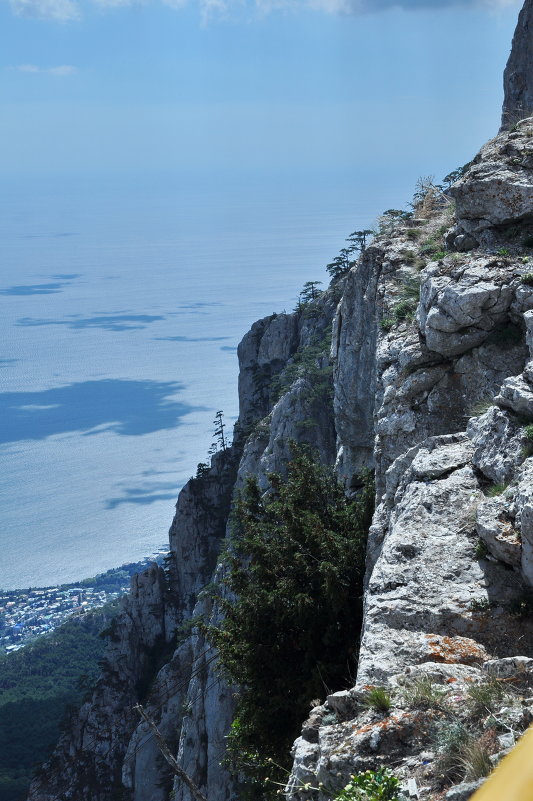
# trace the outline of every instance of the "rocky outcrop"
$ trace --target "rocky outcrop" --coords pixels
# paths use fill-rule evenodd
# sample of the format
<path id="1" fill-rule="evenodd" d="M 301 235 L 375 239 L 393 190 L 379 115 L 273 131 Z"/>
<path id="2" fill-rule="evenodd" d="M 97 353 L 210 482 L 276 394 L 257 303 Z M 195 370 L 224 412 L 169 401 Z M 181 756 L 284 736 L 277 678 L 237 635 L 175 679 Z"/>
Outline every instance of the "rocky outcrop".
<path id="1" fill-rule="evenodd" d="M 190 777 L 212 801 L 225 801 L 233 796 L 233 781 L 223 764 L 225 744 L 234 709 L 234 688 L 228 687 L 216 666 L 216 653 L 199 628 L 198 622 L 215 623 L 219 614 L 208 585 L 218 583 L 217 560 L 227 532 L 232 495 L 249 474 L 255 474 L 266 487 L 269 472 L 283 472 L 290 453 L 290 440 L 311 444 L 325 464 L 335 461 L 336 441 L 332 409 L 332 372 L 330 362 L 330 332 L 338 298 L 332 289 L 292 314 L 273 315 L 254 324 L 239 346 L 240 377 L 239 384 L 240 413 L 232 446 L 215 454 L 209 467 L 200 465 L 197 477 L 191 479 L 180 493 L 169 537 L 170 548 L 164 571 L 155 565 L 133 580 L 132 590 L 112 628 L 103 673 L 90 700 L 86 703 L 29 792 L 31 801 L 115 801 L 167 801 L 171 792 L 175 801 L 190 801 L 189 790 L 173 778 L 152 735 L 133 708 L 141 702 Z"/>
<path id="2" fill-rule="evenodd" d="M 518 22 L 512 45 L 512 50 L 504 74 L 504 100 L 502 118 L 502 129 L 511 129 L 516 122 L 533 113 L 533 1 L 525 0 Z"/>
<path id="3" fill-rule="evenodd" d="M 266 492 L 271 472 L 284 473 L 292 439 L 312 445 L 323 463 L 334 465 L 349 494 L 358 493 L 362 467 L 376 470 L 376 510 L 369 535 L 358 673 L 353 686 L 333 687 L 324 702 L 314 706 L 293 749 L 294 763 L 285 794 L 290 801 L 330 801 L 356 771 L 388 766 L 401 779 L 403 796 L 452 801 L 467 799 L 480 782 L 466 746 L 483 755 L 483 772 L 505 754 L 533 717 L 533 623 L 530 617 L 533 559 L 533 118 L 528 118 L 489 141 L 446 195 L 430 188 L 413 215 L 384 216 L 380 232 L 347 275 L 293 314 L 272 315 L 254 324 L 239 346 L 239 415 L 233 445 L 217 455 L 182 489 L 170 533 L 170 552 L 165 571 L 154 566 L 137 578 L 111 634 L 103 675 L 42 774 L 32 785 L 29 801 L 192 801 L 188 789 L 170 774 L 149 731 L 132 709 L 141 701 L 181 765 L 211 801 L 231 801 L 239 796 L 224 762 L 225 742 L 234 713 L 235 693 L 217 669 L 216 656 L 199 623 L 217 623 L 221 614 L 209 585 L 224 593 L 223 568 L 216 563 L 228 529 L 233 492 L 252 474 Z M 506 115 L 530 103 L 532 2 L 525 2 L 506 75 Z"/>
<path id="4" fill-rule="evenodd" d="M 457 218 L 444 197 L 434 202 L 426 223 L 388 223 L 373 244 L 375 324 L 367 324 L 367 339 L 375 341 L 374 369 L 366 378 L 376 391 L 374 456 L 379 502 L 369 536 L 363 628 L 356 687 L 334 694 L 313 711 L 294 747 L 294 766 L 285 792 L 291 801 L 331 799 L 358 771 L 393 765 L 406 793 L 415 786 L 418 798 L 468 798 L 479 783 L 466 781 L 450 788 L 459 778 L 474 779 L 466 747 L 454 769 L 445 766 L 450 754 L 443 742 L 455 732 L 484 751 L 488 764 L 495 763 L 532 719 L 533 709 L 521 703 L 529 685 L 520 668 L 533 656 L 533 624 L 527 613 L 532 575 L 531 529 L 533 428 L 532 376 L 530 271 L 533 263 L 523 237 L 525 215 L 533 206 L 514 201 L 519 183 L 530 196 L 533 185 L 532 163 L 506 170 L 510 134 L 504 133 L 486 147 L 452 192 L 457 201 Z M 508 669 L 517 691 L 497 694 L 479 710 L 473 700 L 488 692 L 487 674 L 501 676 Z M 368 354 L 353 356 L 348 340 L 337 352 L 336 377 L 350 372 L 357 359 L 373 360 Z M 453 247 L 459 232 L 477 236 L 474 252 L 446 252 L 442 237 Z M 341 458 L 349 446 L 355 428 L 338 428 Z M 359 287 L 367 268 L 364 257 L 347 281 Z M 372 694 L 375 687 L 389 699 L 381 712 Z M 525 145 L 531 120 L 520 125 L 517 138 Z M 493 244 L 500 242 L 505 223 L 508 247 L 494 253 Z M 489 172 L 499 177 L 489 187 L 482 183 Z M 486 735 L 491 709 L 494 713 L 494 729 Z M 352 391 L 354 411 L 358 392 Z"/>
<path id="5" fill-rule="evenodd" d="M 488 143 L 472 161 L 461 180 L 452 186 L 450 192 L 456 203 L 457 224 L 447 237 L 448 244 L 457 250 L 469 250 L 481 246 L 488 248 L 502 247 L 507 248 L 517 242 L 523 244 L 533 234 L 533 188 L 531 184 L 531 171 L 533 167 L 533 118 L 527 117 L 516 124 L 511 131 L 504 132 Z"/>

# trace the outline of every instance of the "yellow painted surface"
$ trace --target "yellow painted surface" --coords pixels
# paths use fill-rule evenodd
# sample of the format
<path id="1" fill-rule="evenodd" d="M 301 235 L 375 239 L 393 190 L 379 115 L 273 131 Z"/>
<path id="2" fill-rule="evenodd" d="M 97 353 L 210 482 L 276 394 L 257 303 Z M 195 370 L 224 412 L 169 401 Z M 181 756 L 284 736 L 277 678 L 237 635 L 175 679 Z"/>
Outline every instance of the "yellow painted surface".
<path id="1" fill-rule="evenodd" d="M 533 727 L 530 727 L 510 753 L 505 757 L 481 788 L 472 796 L 471 801 L 533 801 Z"/>

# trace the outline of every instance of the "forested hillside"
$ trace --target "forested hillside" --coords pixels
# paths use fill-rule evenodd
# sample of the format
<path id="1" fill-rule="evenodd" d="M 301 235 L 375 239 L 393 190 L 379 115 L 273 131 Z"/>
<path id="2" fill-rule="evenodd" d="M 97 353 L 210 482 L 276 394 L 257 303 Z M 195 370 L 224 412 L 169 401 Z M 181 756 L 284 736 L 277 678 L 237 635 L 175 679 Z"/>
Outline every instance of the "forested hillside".
<path id="1" fill-rule="evenodd" d="M 108 623 L 116 607 L 109 606 L 100 612 L 70 621 L 59 628 L 52 634 L 12 654 L 0 656 L 0 798 L 4 801 L 22 801 L 26 796 L 30 780 L 35 767 L 43 762 L 57 740 L 62 723 L 79 704 L 97 676 L 106 641 L 98 635 Z"/>

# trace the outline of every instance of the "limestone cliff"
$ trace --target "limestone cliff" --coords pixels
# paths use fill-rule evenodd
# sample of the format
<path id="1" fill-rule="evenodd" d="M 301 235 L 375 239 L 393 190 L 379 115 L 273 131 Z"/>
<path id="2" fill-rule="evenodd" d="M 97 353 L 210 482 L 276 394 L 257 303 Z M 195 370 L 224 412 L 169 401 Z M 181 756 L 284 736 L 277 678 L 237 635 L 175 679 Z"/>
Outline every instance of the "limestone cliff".
<path id="1" fill-rule="evenodd" d="M 504 86 L 505 94 L 502 118 L 502 129 L 510 129 L 517 121 L 533 114 L 533 2 L 526 0 L 520 15 L 513 41 L 511 54 L 504 75 Z"/>
<path id="2" fill-rule="evenodd" d="M 286 790 L 289 801 L 329 801 L 356 771 L 389 766 L 412 797 L 458 801 L 469 797 L 475 780 L 506 751 L 533 717 L 533 625 L 530 614 L 533 571 L 533 118 L 522 120 L 486 145 L 447 194 L 426 185 L 412 215 L 384 215 L 378 234 L 347 276 L 292 314 L 273 315 L 254 324 L 239 346 L 239 415 L 233 443 L 182 489 L 170 533 L 170 556 L 165 571 L 154 566 L 137 578 L 113 629 L 101 679 L 30 792 L 29 801 L 192 801 L 188 790 L 170 774 L 149 731 L 132 709 L 142 701 L 181 765 L 211 801 L 236 799 L 234 783 L 223 764 L 226 736 L 233 717 L 236 688 L 228 687 L 216 665 L 216 655 L 196 622 L 216 620 L 219 613 L 206 587 L 221 580 L 217 559 L 226 536 L 233 493 L 251 473 L 266 490 L 270 471 L 284 471 L 291 439 L 312 444 L 324 464 L 333 464 L 349 493 L 357 493 L 361 468 L 375 469 L 377 507 L 369 537 L 359 666 L 355 687 L 339 687 L 312 711 L 293 750 L 294 764 Z M 525 0 L 506 77 L 506 113 L 518 100 L 517 63 L 532 80 L 527 32 L 532 3 Z M 459 732 L 470 748 L 451 755 L 449 741 Z M 471 765 L 474 751 L 485 766 L 481 772 Z M 371 692 L 381 687 L 381 709 Z"/>

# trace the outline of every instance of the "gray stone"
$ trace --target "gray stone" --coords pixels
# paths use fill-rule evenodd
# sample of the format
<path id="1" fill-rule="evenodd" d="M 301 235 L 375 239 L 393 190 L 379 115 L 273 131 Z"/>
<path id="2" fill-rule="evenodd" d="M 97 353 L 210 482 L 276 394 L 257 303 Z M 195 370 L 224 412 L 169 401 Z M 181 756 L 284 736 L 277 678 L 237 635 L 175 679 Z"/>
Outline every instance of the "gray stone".
<path id="1" fill-rule="evenodd" d="M 427 348 L 444 356 L 455 356 L 483 343 L 495 327 L 505 320 L 514 296 L 512 286 L 507 283 L 503 273 L 498 280 L 494 280 L 496 274 L 489 268 L 494 265 L 494 260 L 477 258 L 454 279 L 447 274 L 429 277 L 422 284 L 419 316 L 420 328 L 426 339 Z"/>
<path id="2" fill-rule="evenodd" d="M 495 403 L 503 407 L 510 409 L 518 415 L 528 418 L 533 419 L 533 388 L 526 382 L 522 376 L 508 377 L 501 387 L 500 392 L 495 398 Z"/>
<path id="3" fill-rule="evenodd" d="M 463 178 L 452 186 L 450 191 L 456 202 L 458 228 L 461 233 L 473 235 L 483 244 L 485 244 L 482 234 L 485 230 L 499 226 L 525 221 L 531 218 L 533 205 L 533 184 L 531 179 L 533 164 L 533 150 L 531 146 L 531 131 L 533 127 L 533 118 L 520 123 L 516 133 L 503 133 L 483 147 L 474 160 Z"/>
<path id="4" fill-rule="evenodd" d="M 522 572 L 529 585 L 533 586 L 533 459 L 529 458 L 524 464 L 520 472 L 515 501 L 516 524 L 521 533 L 522 547 Z"/>
<path id="5" fill-rule="evenodd" d="M 483 671 L 491 676 L 501 679 L 509 679 L 519 677 L 525 677 L 533 675 L 533 659 L 525 656 L 515 656 L 513 657 L 491 660 L 484 663 L 482 667 Z"/>
<path id="6" fill-rule="evenodd" d="M 486 545 L 488 550 L 495 558 L 519 571 L 522 563 L 522 548 L 519 533 L 509 520 L 509 500 L 505 496 L 501 496 L 480 502 L 477 508 L 476 529 L 479 536 Z"/>
<path id="7" fill-rule="evenodd" d="M 512 128 L 517 121 L 533 112 L 533 44 L 531 33 L 533 26 L 533 0 L 525 0 L 524 4 L 519 17 L 513 40 L 511 53 L 504 74 L 504 100 L 502 112 L 502 129 Z"/>
<path id="8" fill-rule="evenodd" d="M 521 428 L 512 420 L 507 412 L 501 410 L 493 405 L 486 413 L 478 417 L 472 417 L 468 423 L 467 432 L 475 447 L 472 463 L 496 484 L 507 484 L 515 474 L 522 462 L 523 434 Z"/>
<path id="9" fill-rule="evenodd" d="M 484 779 L 481 779 L 474 782 L 462 783 L 455 786 L 448 791 L 445 797 L 446 801 L 468 801 L 477 790 L 482 786 Z"/>

